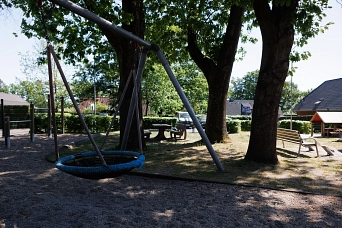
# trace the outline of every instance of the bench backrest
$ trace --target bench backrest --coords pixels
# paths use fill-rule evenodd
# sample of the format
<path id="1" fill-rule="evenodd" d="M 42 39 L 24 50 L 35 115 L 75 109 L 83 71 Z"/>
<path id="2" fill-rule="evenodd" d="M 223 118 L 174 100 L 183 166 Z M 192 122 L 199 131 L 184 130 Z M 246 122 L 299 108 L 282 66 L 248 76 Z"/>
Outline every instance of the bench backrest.
<path id="1" fill-rule="evenodd" d="M 286 129 L 282 128 L 278 128 L 277 131 L 277 139 L 288 141 L 299 142 L 303 141 L 302 140 L 298 131 L 294 130 Z"/>
<path id="2" fill-rule="evenodd" d="M 181 132 L 186 131 L 186 126 L 187 125 L 178 123 L 176 126 L 177 129 Z"/>

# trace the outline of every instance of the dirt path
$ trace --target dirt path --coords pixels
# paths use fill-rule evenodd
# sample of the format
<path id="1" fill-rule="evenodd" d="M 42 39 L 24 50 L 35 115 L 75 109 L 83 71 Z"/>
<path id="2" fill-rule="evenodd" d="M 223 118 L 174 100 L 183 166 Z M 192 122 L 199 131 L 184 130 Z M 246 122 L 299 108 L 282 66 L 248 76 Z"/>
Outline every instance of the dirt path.
<path id="1" fill-rule="evenodd" d="M 36 143 L 30 143 L 27 135 L 13 137 L 10 149 L 4 149 L 4 139 L 0 138 L 0 227 L 139 227 L 342 227 L 342 199 L 338 197 L 315 195 L 307 195 L 271 190 L 228 185 L 155 179 L 128 175 L 124 175 L 114 179 L 105 179 L 96 181 L 83 179 L 71 176 L 57 170 L 52 163 L 47 162 L 44 157 L 53 150 L 53 139 L 42 136 L 36 136 Z M 82 135 L 65 135 L 59 137 L 60 145 L 68 144 L 86 137 Z"/>

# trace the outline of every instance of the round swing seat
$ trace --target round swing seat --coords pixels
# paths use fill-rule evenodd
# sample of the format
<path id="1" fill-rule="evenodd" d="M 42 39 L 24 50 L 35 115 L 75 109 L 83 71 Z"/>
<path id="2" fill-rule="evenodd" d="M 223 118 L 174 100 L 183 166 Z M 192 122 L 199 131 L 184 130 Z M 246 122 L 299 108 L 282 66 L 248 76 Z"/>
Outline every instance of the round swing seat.
<path id="1" fill-rule="evenodd" d="M 135 168 L 140 169 L 143 165 L 145 160 L 145 156 L 137 152 L 127 151 L 102 151 L 101 153 L 103 157 L 107 164 L 107 166 L 103 166 L 99 157 L 96 151 L 90 151 L 64 157 L 59 159 L 55 164 L 56 168 L 66 173 L 79 177 L 89 179 L 96 179 L 111 178 L 119 176 L 124 174 L 130 171 Z"/>

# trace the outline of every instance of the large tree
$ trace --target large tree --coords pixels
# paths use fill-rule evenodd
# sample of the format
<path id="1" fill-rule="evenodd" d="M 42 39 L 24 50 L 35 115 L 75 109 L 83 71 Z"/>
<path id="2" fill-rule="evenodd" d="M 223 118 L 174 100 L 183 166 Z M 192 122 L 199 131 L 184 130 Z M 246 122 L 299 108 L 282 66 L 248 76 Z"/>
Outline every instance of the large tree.
<path id="1" fill-rule="evenodd" d="M 209 139 L 212 143 L 216 142 L 220 142 L 224 140 L 227 134 L 226 121 L 226 103 L 228 90 L 231 74 L 240 36 L 242 25 L 242 20 L 244 12 L 244 8 L 233 4 L 230 9 L 229 17 L 222 43 L 214 58 L 208 58 L 202 48 L 198 44 L 198 35 L 197 37 L 198 29 L 189 25 L 188 30 L 188 48 L 190 55 L 202 71 L 207 79 L 209 91 L 206 126 L 206 133 Z"/>
<path id="2" fill-rule="evenodd" d="M 316 21 L 315 20 L 318 15 L 318 20 L 322 19 L 322 10 L 326 5 L 327 1 L 306 1 L 292 0 L 282 1 L 276 0 L 272 1 L 264 0 L 253 0 L 253 6 L 262 36 L 262 41 L 263 45 L 261 65 L 256 90 L 253 110 L 250 140 L 247 152 L 245 159 L 259 162 L 275 164 L 278 163 L 276 148 L 277 116 L 278 109 L 280 102 L 283 85 L 288 74 L 291 49 L 292 49 L 296 32 L 302 36 L 297 44 L 302 45 L 309 38 L 314 36 L 319 32 L 314 30 Z"/>
<path id="3" fill-rule="evenodd" d="M 192 59 L 202 71 L 208 84 L 209 96 L 207 110 L 207 115 L 206 132 L 210 142 L 214 143 L 223 141 L 227 137 L 226 120 L 226 105 L 227 95 L 231 73 L 236 54 L 244 16 L 245 8 L 234 1 L 205 1 L 197 0 L 189 1 L 166 0 L 162 1 L 148 1 L 148 7 L 152 10 L 147 13 L 153 20 L 148 30 L 151 34 L 151 38 L 159 41 L 164 48 L 167 56 L 171 59 L 187 59 L 186 55 L 190 55 Z"/>
<path id="4" fill-rule="evenodd" d="M 21 27 L 24 34 L 29 37 L 36 36 L 34 37 L 43 38 L 49 35 L 49 40 L 57 44 L 65 44 L 57 47 L 57 53 L 62 54 L 66 61 L 73 64 L 80 62 L 88 63 L 102 53 L 101 62 L 107 62 L 107 69 L 111 69 L 116 62 L 112 60 L 116 58 L 120 71 L 120 86 L 119 91 L 122 93 L 130 72 L 135 64 L 136 66 L 139 55 L 134 53 L 140 50 L 136 45 L 129 40 L 115 34 L 110 31 L 64 9 L 53 4 L 49 1 L 40 1 L 32 0 L 26 1 L 14 0 L 10 2 L 5 1 L 4 4 L 22 9 L 25 17 L 23 19 Z M 74 1 L 74 2 L 107 20 L 119 25 L 126 30 L 142 38 L 145 32 L 143 0 L 124 0 L 120 3 L 114 0 L 107 1 L 85 0 Z M 121 133 L 125 129 L 126 119 L 131 98 L 133 83 L 131 82 L 125 96 L 120 110 L 121 114 Z M 133 121 L 128 143 L 128 147 L 133 149 L 137 148 L 138 144 L 136 121 Z M 44 13 L 43 21 L 40 14 L 41 8 Z"/>

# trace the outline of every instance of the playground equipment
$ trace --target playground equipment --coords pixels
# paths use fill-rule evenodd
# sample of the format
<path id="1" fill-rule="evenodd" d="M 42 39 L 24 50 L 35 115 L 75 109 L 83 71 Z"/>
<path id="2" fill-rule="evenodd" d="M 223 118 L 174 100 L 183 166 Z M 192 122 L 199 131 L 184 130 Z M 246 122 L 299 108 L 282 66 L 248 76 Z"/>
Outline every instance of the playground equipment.
<path id="1" fill-rule="evenodd" d="M 101 152 L 94 141 L 84 121 L 75 101 L 56 56 L 50 43 L 47 48 L 49 67 L 50 95 L 53 99 L 53 91 L 52 84 L 53 80 L 52 76 L 50 55 L 52 54 L 57 64 L 57 66 L 66 88 L 83 125 L 96 152 L 89 153 L 93 156 L 95 155 L 98 161 L 89 165 L 89 171 L 93 173 L 98 178 L 103 173 L 109 173 L 110 167 L 117 173 L 119 165 L 130 169 L 133 167 L 141 167 L 144 159 L 143 155 L 138 156 L 135 152 L 125 151 L 134 111 L 138 110 L 137 104 L 138 94 L 137 89 L 140 85 L 142 74 L 146 61 L 148 52 L 152 50 L 154 51 L 169 77 L 194 123 L 219 171 L 224 171 L 223 167 L 218 158 L 212 146 L 187 99 L 171 69 L 164 55 L 159 47 L 146 41 L 119 27 L 91 12 L 67 0 L 49 0 L 54 3 L 63 7 L 89 20 L 94 22 L 111 31 L 144 47 L 141 53 L 131 101 L 127 118 L 127 124 L 125 129 L 121 147 L 118 153 L 133 156 L 135 160 L 140 162 L 129 164 L 122 165 L 122 164 L 107 165 L 105 158 L 105 152 Z M 65 172 L 75 175 L 75 173 L 68 172 L 71 168 L 78 174 L 83 172 L 84 164 L 77 161 L 77 155 L 74 155 L 64 159 L 63 158 L 56 162 L 56 167 Z M 140 130 L 138 129 L 139 144 L 141 144 L 141 139 Z M 69 161 L 72 161 L 72 168 L 67 167 Z M 87 152 L 82 154 L 83 159 L 88 155 Z M 55 145 L 57 145 L 57 138 L 55 135 Z M 91 174 L 89 173 L 84 176 L 91 176 Z M 51 106 L 54 107 L 53 100 Z M 51 117 L 55 120 L 55 116 Z M 56 154 L 56 158 L 60 155 Z M 65 167 L 69 169 L 61 169 Z"/>
<path id="2" fill-rule="evenodd" d="M 30 106 L 30 119 L 26 120 L 13 120 L 9 119 L 12 117 L 5 115 L 5 103 L 3 99 L 1 99 L 1 104 L 0 102 L 1 110 L 2 128 L 3 136 L 5 139 L 5 144 L 6 148 L 10 148 L 11 145 L 10 140 L 11 133 L 10 128 L 11 130 L 11 124 L 29 123 L 30 124 L 30 128 L 29 132 L 30 136 L 30 141 L 33 142 L 34 142 L 34 104 L 31 103 Z"/>

